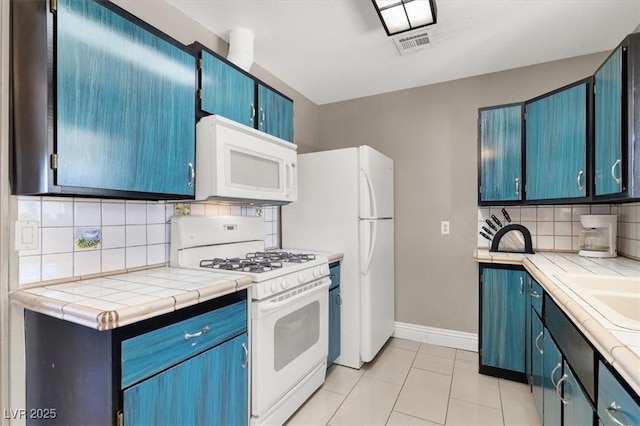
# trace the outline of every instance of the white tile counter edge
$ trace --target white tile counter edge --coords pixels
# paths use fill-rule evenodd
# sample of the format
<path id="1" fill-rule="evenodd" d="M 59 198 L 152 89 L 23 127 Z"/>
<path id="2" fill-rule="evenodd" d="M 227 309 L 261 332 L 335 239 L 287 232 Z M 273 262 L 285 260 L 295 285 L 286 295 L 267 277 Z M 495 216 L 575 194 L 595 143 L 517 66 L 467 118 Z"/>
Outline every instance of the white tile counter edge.
<path id="1" fill-rule="evenodd" d="M 23 289 L 14 291 L 10 295 L 11 301 L 29 310 L 37 312 L 102 331 L 117 328 L 203 302 L 251 287 L 252 281 L 250 277 L 237 274 L 224 274 L 212 272 L 165 267 L 161 267 L 122 274 Z M 132 301 L 131 296 L 140 298 L 140 302 Z M 122 303 L 111 303 L 110 300 L 123 300 Z M 147 292 L 157 290 L 156 296 L 153 292 L 143 293 L 144 288 Z M 93 295 L 90 291 L 98 294 Z"/>
<path id="2" fill-rule="evenodd" d="M 521 265 L 535 278 L 556 303 L 597 350 L 604 359 L 611 364 L 636 392 L 640 396 L 640 347 L 637 342 L 640 341 L 640 332 L 619 327 L 609 321 L 553 275 L 558 272 L 564 273 L 575 272 L 582 266 L 582 273 L 605 275 L 605 266 L 601 270 L 599 265 L 615 265 L 609 260 L 584 259 L 573 253 L 540 252 L 532 255 L 527 254 L 490 252 L 486 249 L 476 249 L 473 259 L 479 263 L 489 263 Z M 615 258 L 627 266 L 633 271 L 640 271 L 640 262 L 625 258 Z M 567 271 L 567 267 L 571 267 L 572 271 Z M 588 269 L 591 264 L 596 267 Z"/>

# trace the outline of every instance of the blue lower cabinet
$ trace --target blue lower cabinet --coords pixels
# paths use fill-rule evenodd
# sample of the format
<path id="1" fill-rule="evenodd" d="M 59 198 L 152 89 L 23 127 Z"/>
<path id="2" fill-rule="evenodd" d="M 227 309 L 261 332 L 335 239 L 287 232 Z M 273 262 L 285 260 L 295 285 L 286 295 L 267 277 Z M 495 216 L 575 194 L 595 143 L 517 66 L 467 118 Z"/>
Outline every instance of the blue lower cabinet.
<path id="1" fill-rule="evenodd" d="M 598 371 L 598 393 L 597 412 L 602 424 L 606 426 L 633 425 L 640 425 L 640 401 L 637 395 L 634 396 L 621 382 L 602 362 L 599 362 Z"/>
<path id="2" fill-rule="evenodd" d="M 544 378 L 544 334 L 542 321 L 533 308 L 531 316 L 532 321 L 531 326 L 531 358 L 532 362 L 531 369 L 531 384 L 535 408 L 538 415 L 538 418 L 541 422 L 543 418 L 544 390 L 543 384 Z"/>
<path id="3" fill-rule="evenodd" d="M 593 424 L 593 411 L 588 398 L 583 391 L 580 386 L 577 379 L 568 365 L 565 360 L 563 368 L 564 374 L 562 379 L 563 385 L 563 425 L 568 426 L 580 426 Z"/>
<path id="4" fill-rule="evenodd" d="M 327 365 L 331 365 L 340 354 L 340 327 L 341 307 L 340 288 L 339 286 L 329 291 L 329 350 L 328 354 Z"/>
<path id="5" fill-rule="evenodd" d="M 561 353 L 552 338 L 548 330 L 544 327 L 544 333 L 543 337 L 544 341 L 543 352 L 544 352 L 543 359 L 544 359 L 543 370 L 544 377 L 543 382 L 543 425 L 560 425 L 562 418 L 562 403 L 556 387 L 563 374 L 563 361 Z"/>
<path id="6" fill-rule="evenodd" d="M 340 291 L 341 269 L 340 262 L 330 264 L 330 275 L 331 283 L 329 293 L 329 349 L 327 361 L 327 365 L 330 366 L 340 354 L 341 326 L 341 302 Z"/>
<path id="7" fill-rule="evenodd" d="M 484 367 L 494 368 L 521 374 L 520 380 L 525 381 L 525 349 L 526 345 L 525 341 L 526 296 L 528 288 L 526 284 L 527 274 L 521 270 L 483 268 L 481 280 L 481 346 L 480 357 L 482 373 Z"/>
<path id="8" fill-rule="evenodd" d="M 246 425 L 248 416 L 248 368 L 246 352 L 247 344 L 247 332 L 148 379 L 124 391 L 124 422 L 126 426 L 141 425 Z"/>

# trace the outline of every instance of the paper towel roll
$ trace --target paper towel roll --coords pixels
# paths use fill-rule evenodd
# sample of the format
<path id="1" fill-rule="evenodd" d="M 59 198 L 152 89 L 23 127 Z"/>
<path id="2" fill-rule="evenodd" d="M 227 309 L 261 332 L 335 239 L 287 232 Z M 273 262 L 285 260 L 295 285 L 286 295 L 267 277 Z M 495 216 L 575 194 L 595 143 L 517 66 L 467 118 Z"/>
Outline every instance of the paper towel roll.
<path id="1" fill-rule="evenodd" d="M 229 39 L 229 51 L 227 57 L 228 60 L 242 69 L 248 72 L 253 62 L 253 54 L 254 32 L 248 29 L 241 27 L 237 27 L 230 30 Z"/>

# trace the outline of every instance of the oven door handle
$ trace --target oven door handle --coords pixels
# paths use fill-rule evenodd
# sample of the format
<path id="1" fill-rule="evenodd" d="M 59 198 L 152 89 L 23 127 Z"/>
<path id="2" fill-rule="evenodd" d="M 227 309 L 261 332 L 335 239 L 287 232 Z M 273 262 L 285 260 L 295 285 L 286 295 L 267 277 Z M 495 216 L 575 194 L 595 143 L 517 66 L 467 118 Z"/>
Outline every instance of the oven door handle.
<path id="1" fill-rule="evenodd" d="M 314 295 L 328 288 L 330 284 L 330 280 L 327 278 L 321 279 L 321 284 L 311 290 L 309 290 L 302 292 L 280 301 L 254 301 L 252 305 L 258 318 L 265 316 L 273 312 L 278 310 L 284 306 L 294 303 Z"/>

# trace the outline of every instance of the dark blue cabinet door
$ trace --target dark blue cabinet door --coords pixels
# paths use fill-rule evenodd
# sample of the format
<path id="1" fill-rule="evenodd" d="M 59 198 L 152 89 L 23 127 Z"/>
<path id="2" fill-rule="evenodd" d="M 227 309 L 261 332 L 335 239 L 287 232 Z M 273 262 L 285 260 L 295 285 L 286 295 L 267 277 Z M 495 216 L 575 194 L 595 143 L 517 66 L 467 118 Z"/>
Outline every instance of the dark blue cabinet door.
<path id="1" fill-rule="evenodd" d="M 595 100 L 594 104 L 595 130 L 595 196 L 618 193 L 622 191 L 622 166 L 621 161 L 622 143 L 622 48 L 620 46 L 595 74 Z"/>
<path id="2" fill-rule="evenodd" d="M 139 425 L 246 425 L 248 420 L 248 380 L 245 350 L 248 335 L 244 333 L 229 341 L 161 373 L 124 391 L 124 420 L 126 426 Z"/>
<path id="3" fill-rule="evenodd" d="M 340 288 L 339 286 L 329 291 L 329 348 L 327 361 L 327 365 L 331 365 L 340 354 L 340 325 L 341 309 Z"/>
<path id="4" fill-rule="evenodd" d="M 205 51 L 202 51 L 201 108 L 205 112 L 223 116 L 237 122 L 253 128 L 255 115 L 254 99 L 255 95 L 255 84 L 253 79 L 217 57 Z"/>
<path id="5" fill-rule="evenodd" d="M 293 102 L 261 84 L 258 84 L 258 92 L 259 116 L 258 129 L 272 135 L 287 141 L 293 142 L 293 129 L 294 125 L 293 118 Z"/>
<path id="6" fill-rule="evenodd" d="M 556 385 L 561 378 L 563 373 L 562 368 L 562 356 L 551 336 L 548 330 L 544 327 L 544 345 L 543 349 L 544 353 L 544 359 L 543 372 L 544 376 L 543 385 L 543 425 L 560 425 L 562 416 L 561 407 L 561 401 L 556 389 Z"/>
<path id="7" fill-rule="evenodd" d="M 196 84 L 195 57 L 94 1 L 59 0 L 56 16 L 57 41 L 56 74 L 57 92 L 56 151 L 58 158 L 56 184 L 62 186 L 183 195 L 189 196 L 194 194 L 191 178 L 195 147 L 195 90 Z"/>
<path id="8" fill-rule="evenodd" d="M 526 104 L 526 178 L 527 182 L 526 199 L 531 200 L 560 199 L 585 197 L 587 184 L 586 152 L 587 136 L 587 83 L 585 82 L 559 91 Z"/>
<path id="9" fill-rule="evenodd" d="M 563 390 L 564 407 L 563 420 L 563 426 L 581 426 L 593 424 L 593 410 L 587 397 L 580 387 L 577 380 L 565 360 L 563 368 L 565 377 L 562 384 Z"/>
<path id="10" fill-rule="evenodd" d="M 542 321 L 533 308 L 531 308 L 531 346 L 531 358 L 532 362 L 531 371 L 531 381 L 534 403 L 540 422 L 543 418 L 543 406 L 544 400 L 543 385 L 544 375 L 543 371 L 544 359 L 544 334 Z"/>
<path id="11" fill-rule="evenodd" d="M 526 302 L 525 289 L 526 272 L 522 271 L 484 268 L 483 272 L 482 291 L 482 325 L 481 360 L 483 365 L 524 373 L 525 369 L 525 306 Z"/>
<path id="12" fill-rule="evenodd" d="M 521 200 L 522 169 L 522 105 L 516 105 L 491 109 L 481 110 L 479 119 L 480 133 L 480 157 L 481 162 L 480 183 L 480 201 L 516 201 Z"/>

